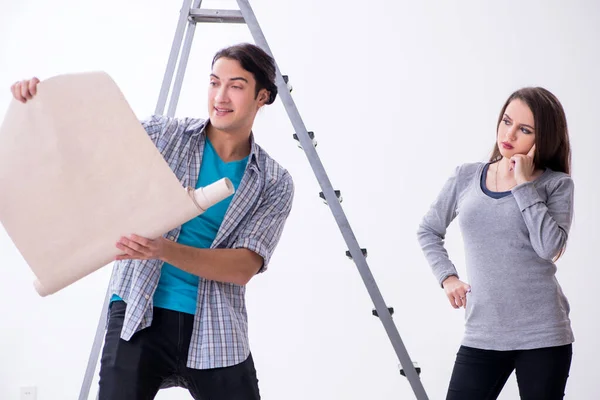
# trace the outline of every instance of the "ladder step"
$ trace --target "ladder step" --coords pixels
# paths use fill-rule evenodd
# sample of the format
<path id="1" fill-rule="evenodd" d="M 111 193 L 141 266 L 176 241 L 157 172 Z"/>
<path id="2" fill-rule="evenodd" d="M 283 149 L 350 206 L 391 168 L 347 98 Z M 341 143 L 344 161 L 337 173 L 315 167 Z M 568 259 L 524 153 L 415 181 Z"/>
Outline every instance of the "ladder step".
<path id="1" fill-rule="evenodd" d="M 308 134 L 309 137 L 312 141 L 314 147 L 318 146 L 317 145 L 317 141 L 315 139 L 315 135 L 313 131 L 309 131 Z M 300 143 L 298 135 L 295 132 L 293 135 L 294 141 L 295 139 L 298 143 L 297 144 L 298 147 L 302 149 L 302 147 Z"/>
<path id="2" fill-rule="evenodd" d="M 288 75 L 283 75 L 282 77 L 287 86 L 288 89 L 290 93 L 293 91 L 293 88 L 289 81 L 289 79 Z"/>
<path id="3" fill-rule="evenodd" d="M 388 307 L 388 312 L 389 312 L 391 316 L 392 315 L 394 314 L 394 308 L 392 307 Z M 377 311 L 378 310 L 374 309 L 372 311 L 373 316 L 379 317 L 377 316 L 379 316 Z"/>
<path id="4" fill-rule="evenodd" d="M 342 203 L 343 199 L 341 195 L 341 191 L 339 190 L 334 190 L 334 192 L 339 202 Z M 319 192 L 319 197 L 323 200 L 325 204 L 328 204 L 324 194 L 323 192 Z"/>
<path id="5" fill-rule="evenodd" d="M 413 366 L 418 375 L 420 376 L 421 371 L 421 367 L 419 367 L 417 362 L 413 362 Z M 406 375 L 404 369 L 402 369 L 401 367 L 400 372 L 401 375 L 406 377 Z"/>
<path id="6" fill-rule="evenodd" d="M 198 8 L 194 8 L 190 10 L 189 19 L 195 22 L 210 23 L 239 23 L 241 24 L 246 23 L 240 10 L 202 9 Z"/>
<path id="7" fill-rule="evenodd" d="M 365 248 L 361 248 L 361 251 L 364 257 L 366 258 L 368 254 L 367 249 Z M 352 260 L 353 259 L 351 254 L 349 250 L 347 250 L 346 253 L 345 253 L 348 258 Z"/>

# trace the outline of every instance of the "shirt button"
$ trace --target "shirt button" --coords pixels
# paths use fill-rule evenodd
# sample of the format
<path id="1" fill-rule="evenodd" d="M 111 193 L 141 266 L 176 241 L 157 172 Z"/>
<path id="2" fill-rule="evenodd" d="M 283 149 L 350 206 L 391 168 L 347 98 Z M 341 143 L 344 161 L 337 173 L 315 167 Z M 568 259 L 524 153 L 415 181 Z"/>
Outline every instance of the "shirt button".
<path id="1" fill-rule="evenodd" d="M 148 300 L 150 296 L 146 294 L 145 296 L 144 294 L 145 299 Z"/>

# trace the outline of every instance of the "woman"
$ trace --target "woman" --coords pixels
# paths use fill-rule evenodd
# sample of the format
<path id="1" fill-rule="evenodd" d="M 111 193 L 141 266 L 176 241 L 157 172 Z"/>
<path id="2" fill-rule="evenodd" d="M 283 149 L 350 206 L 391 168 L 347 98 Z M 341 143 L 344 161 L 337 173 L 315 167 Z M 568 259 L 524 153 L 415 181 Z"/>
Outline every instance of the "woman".
<path id="1" fill-rule="evenodd" d="M 470 163 L 459 166 L 447 182 L 419 226 L 418 239 L 428 263 L 454 309 L 464 307 L 466 311 L 465 334 L 457 355 L 446 399 L 496 399 L 514 369 L 522 399 L 562 399 L 571 363 L 573 334 L 569 317 L 569 305 L 555 276 L 556 270 L 555 261 L 564 252 L 572 219 L 574 185 L 570 175 L 570 147 L 565 113 L 558 99 L 547 90 L 537 87 L 518 90 L 509 97 L 499 115 L 495 147 L 489 163 Z M 445 230 L 457 215 L 465 247 L 466 267 L 470 285 L 461 280 L 444 247 Z"/>

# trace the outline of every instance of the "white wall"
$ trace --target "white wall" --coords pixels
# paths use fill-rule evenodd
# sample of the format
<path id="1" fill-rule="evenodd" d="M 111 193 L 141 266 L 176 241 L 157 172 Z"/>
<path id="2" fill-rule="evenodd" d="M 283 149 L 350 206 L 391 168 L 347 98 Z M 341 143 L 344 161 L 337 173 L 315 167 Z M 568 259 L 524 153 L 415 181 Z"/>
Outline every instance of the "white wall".
<path id="1" fill-rule="evenodd" d="M 576 213 L 567 253 L 559 264 L 559 279 L 570 301 L 576 340 L 566 399 L 600 398 L 597 294 L 600 289 L 596 251 L 600 221 L 596 153 L 600 145 L 596 117 L 600 108 L 598 66 L 600 59 L 600 4 L 593 1 L 507 1 L 496 3 L 474 1 L 287 1 L 255 0 L 252 4 L 284 74 L 291 76 L 294 98 L 309 130 L 316 131 L 319 153 L 335 186 L 343 191 L 344 207 L 361 246 L 369 249 L 368 261 L 387 303 L 396 309 L 394 319 L 411 357 L 423 367 L 422 380 L 431 399 L 443 399 L 461 337 L 463 312 L 451 309 L 420 252 L 415 234 L 419 220 L 456 164 L 486 159 L 494 141 L 494 125 L 500 107 L 511 91 L 525 85 L 542 85 L 556 93 L 566 108 L 573 146 L 573 176 L 576 183 Z M 398 374 L 398 362 L 380 322 L 371 315 L 372 304 L 354 266 L 344 255 L 346 247 L 329 211 L 317 196 L 320 190 L 305 157 L 291 137 L 294 132 L 279 101 L 261 112 L 255 131 L 259 142 L 293 173 L 297 190 L 294 208 L 269 271 L 248 284 L 248 302 L 252 346 L 264 399 L 385 399 L 412 398 L 409 382 Z M 10 100 L 8 88 L 15 80 L 36 75 L 42 78 L 69 72 L 104 70 L 113 76 L 140 118 L 153 113 L 180 6 L 179 1 L 142 0 L 90 2 L 59 0 L 49 2 L 0 0 L 0 110 L 4 113 Z M 109 274 L 108 267 L 48 298 L 39 298 L 31 285 L 32 275 L 4 231 L 0 229 L 0 265 L 4 273 L 0 283 L 0 399 L 17 400 L 20 385 L 38 385 L 38 400 L 75 399 L 78 395 Z M 202 26 L 198 27 L 178 114 L 205 116 L 205 87 L 212 54 L 222 46 L 251 39 L 246 27 Z M 447 243 L 452 258 L 463 272 L 462 243 L 457 225 L 451 226 Z M 190 396 L 179 388 L 160 392 L 158 399 L 186 399 Z M 519 397 L 513 377 L 500 398 L 509 399 Z M 230 7 L 233 1 L 205 1 L 207 6 Z"/>

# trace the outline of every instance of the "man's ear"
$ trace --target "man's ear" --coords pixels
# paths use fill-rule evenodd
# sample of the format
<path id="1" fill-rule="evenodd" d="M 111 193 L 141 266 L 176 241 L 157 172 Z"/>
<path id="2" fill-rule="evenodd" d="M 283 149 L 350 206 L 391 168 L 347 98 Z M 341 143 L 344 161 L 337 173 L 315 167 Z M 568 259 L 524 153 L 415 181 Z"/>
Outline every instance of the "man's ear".
<path id="1" fill-rule="evenodd" d="M 261 89 L 259 92 L 258 96 L 259 104 L 261 107 L 265 105 L 268 101 L 270 96 L 270 92 L 265 89 Z"/>

